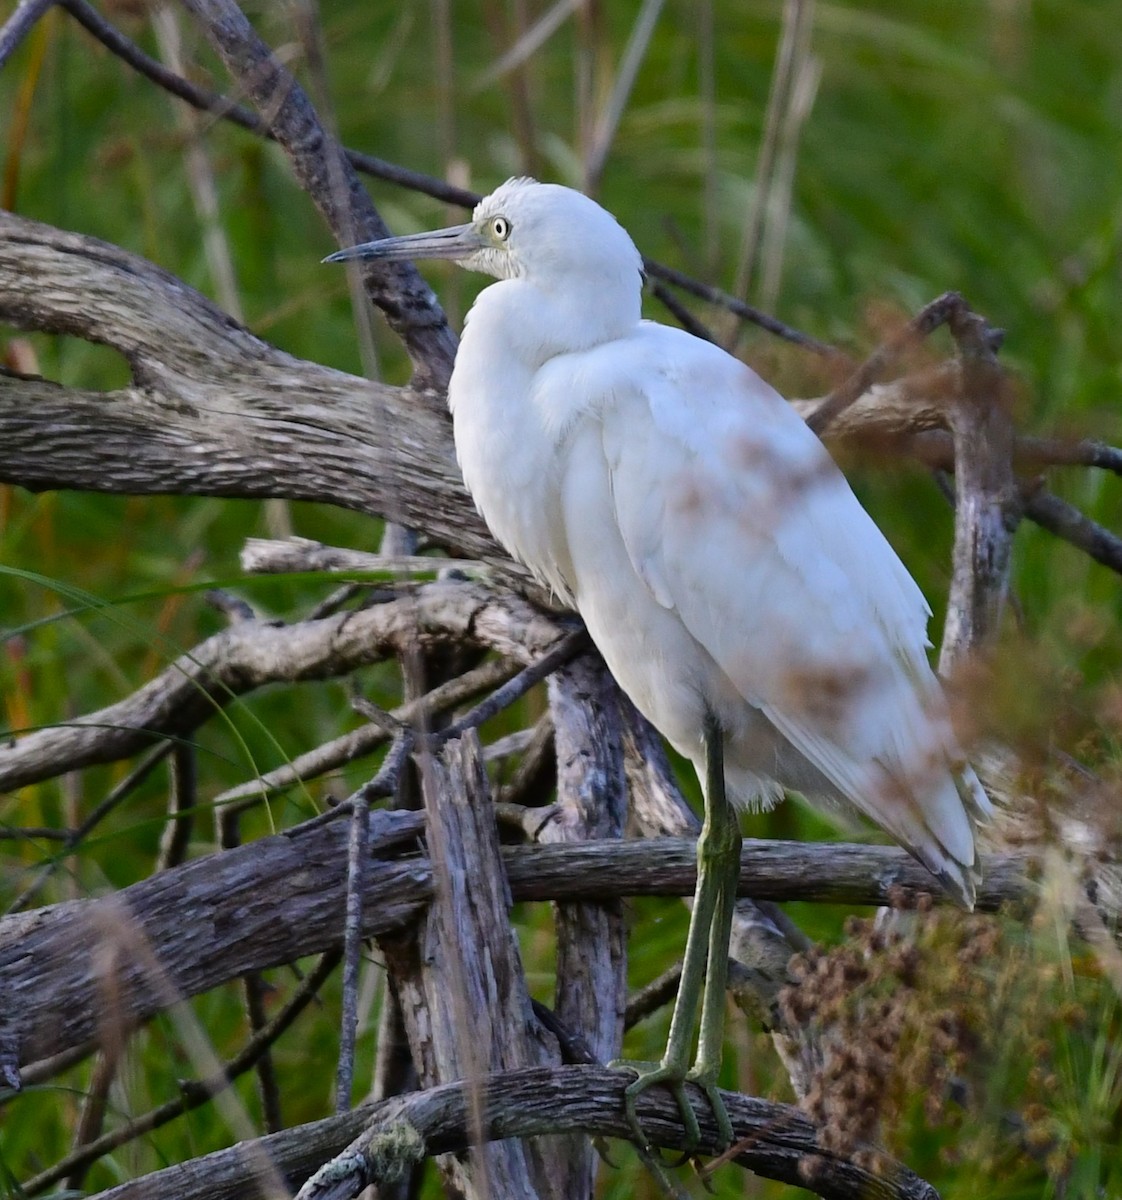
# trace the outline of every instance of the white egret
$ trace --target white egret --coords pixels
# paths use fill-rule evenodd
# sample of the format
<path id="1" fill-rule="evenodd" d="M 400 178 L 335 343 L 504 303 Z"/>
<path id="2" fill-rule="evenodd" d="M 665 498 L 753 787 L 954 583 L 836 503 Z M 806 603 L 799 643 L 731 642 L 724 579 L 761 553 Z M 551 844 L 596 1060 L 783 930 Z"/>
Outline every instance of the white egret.
<path id="1" fill-rule="evenodd" d="M 740 829 L 732 805 L 768 809 L 789 789 L 828 806 L 859 810 L 914 854 L 963 905 L 972 906 L 977 872 L 974 826 L 990 803 L 955 745 L 943 696 L 926 657 L 928 606 L 916 585 L 814 434 L 779 394 L 736 358 L 686 332 L 641 319 L 641 258 L 631 239 L 607 211 L 575 190 L 516 177 L 479 202 L 469 223 L 450 229 L 382 240 L 337 252 L 327 260 L 441 258 L 496 277 L 469 311 L 448 391 L 457 453 L 467 487 L 495 537 L 545 585 L 578 610 L 618 684 L 677 750 L 694 763 L 704 792 L 705 820 L 698 846 L 697 890 L 668 1044 L 660 1064 L 632 1064 L 638 1076 L 626 1091 L 627 1114 L 639 1139 L 634 1097 L 655 1082 L 671 1086 L 695 1141 L 698 1127 L 682 1091 L 685 1079 L 704 1087 L 726 1143 L 733 1133 L 715 1087 L 720 1063 L 728 944 L 739 865 Z M 704 981 L 697 1054 L 692 1069 L 688 1060 Z"/>

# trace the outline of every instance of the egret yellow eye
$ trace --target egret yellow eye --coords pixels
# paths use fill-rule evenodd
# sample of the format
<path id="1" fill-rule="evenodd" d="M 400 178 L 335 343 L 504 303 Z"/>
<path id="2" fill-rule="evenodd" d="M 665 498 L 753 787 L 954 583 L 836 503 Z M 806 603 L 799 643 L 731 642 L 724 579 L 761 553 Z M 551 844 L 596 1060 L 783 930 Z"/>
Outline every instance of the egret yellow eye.
<path id="1" fill-rule="evenodd" d="M 502 216 L 496 216 L 491 223 L 491 230 L 497 240 L 504 241 L 508 238 L 511 231 L 511 225 L 508 219 Z"/>

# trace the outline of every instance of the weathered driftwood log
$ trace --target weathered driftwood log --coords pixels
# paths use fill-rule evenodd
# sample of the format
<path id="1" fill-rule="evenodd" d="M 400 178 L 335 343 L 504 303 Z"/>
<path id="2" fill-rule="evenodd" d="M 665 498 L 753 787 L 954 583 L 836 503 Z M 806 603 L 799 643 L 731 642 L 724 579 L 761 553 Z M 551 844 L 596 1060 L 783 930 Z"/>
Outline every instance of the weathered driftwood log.
<path id="1" fill-rule="evenodd" d="M 288 832 L 189 862 L 100 899 L 67 902 L 0 920 L 0 1043 L 20 1067 L 76 1047 L 94 1047 L 105 1028 L 104 995 L 112 993 L 114 1018 L 126 1029 L 177 1003 L 251 971 L 287 963 L 338 944 L 343 932 L 347 822 L 315 820 Z M 514 899 L 604 902 L 632 895 L 689 895 L 694 887 L 696 847 L 688 838 L 505 848 L 502 855 Z M 893 847 L 748 841 L 742 853 L 741 891 L 758 899 L 804 899 L 859 905 L 887 903 L 894 888 L 929 892 L 931 877 L 904 852 Z M 368 937 L 399 931 L 418 919 L 434 893 L 430 860 L 411 850 L 423 827 L 418 813 L 375 813 L 363 899 L 363 931 Z M 978 907 L 991 911 L 1003 904 L 1032 902 L 1031 859 L 1013 855 L 988 858 Z M 1115 912 L 1121 891 L 1116 871 L 1103 868 L 1092 882 L 1096 903 Z"/>
<path id="2" fill-rule="evenodd" d="M 204 297 L 152 263 L 99 239 L 67 233 L 8 212 L 0 212 L 0 318 L 24 328 L 64 333 L 109 345 L 127 358 L 133 383 L 115 392 L 82 391 L 33 378 L 0 374 L 0 479 L 35 490 L 65 488 L 133 494 L 163 493 L 317 500 L 390 518 L 429 534 L 436 542 L 465 557 L 493 557 L 507 564 L 471 506 L 456 468 L 449 421 L 441 394 L 433 390 L 388 387 L 292 357 L 254 336 Z"/>

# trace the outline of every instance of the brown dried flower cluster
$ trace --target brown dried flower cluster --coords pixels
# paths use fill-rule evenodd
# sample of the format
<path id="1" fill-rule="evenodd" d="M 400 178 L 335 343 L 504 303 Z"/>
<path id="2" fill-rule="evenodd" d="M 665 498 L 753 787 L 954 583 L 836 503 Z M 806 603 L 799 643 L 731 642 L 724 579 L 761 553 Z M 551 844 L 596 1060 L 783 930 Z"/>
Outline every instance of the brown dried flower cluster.
<path id="1" fill-rule="evenodd" d="M 1007 932 L 1001 919 L 935 910 L 929 898 L 898 895 L 893 908 L 872 919 L 850 919 L 844 945 L 810 950 L 791 961 L 791 982 L 780 995 L 780 1011 L 787 1033 L 813 1045 L 817 1069 L 800 1103 L 820 1125 L 819 1143 L 825 1153 L 849 1155 L 875 1171 L 883 1166 L 884 1152 L 904 1135 L 907 1121 L 955 1127 L 954 1157 L 997 1169 L 1025 1167 L 1059 1177 L 1067 1168 L 1075 1151 L 1055 1115 L 1060 1089 L 1052 1057 L 1056 1043 L 1053 1026 L 1089 1019 L 1079 1003 L 1061 1001 L 1064 985 L 1056 966 L 1020 942 L 1024 931 Z M 817 1166 L 812 1158 L 804 1166 L 810 1183 Z"/>

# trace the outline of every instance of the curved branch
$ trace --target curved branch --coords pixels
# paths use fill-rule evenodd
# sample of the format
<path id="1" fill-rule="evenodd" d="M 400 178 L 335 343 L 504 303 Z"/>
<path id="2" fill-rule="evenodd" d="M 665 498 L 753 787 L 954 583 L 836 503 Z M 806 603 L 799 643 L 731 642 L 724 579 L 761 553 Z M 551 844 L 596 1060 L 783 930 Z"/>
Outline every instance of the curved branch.
<path id="1" fill-rule="evenodd" d="M 0 479 L 36 490 L 68 488 L 136 494 L 166 493 L 320 500 L 408 524 L 464 557 L 502 557 L 471 506 L 456 467 L 448 414 L 437 392 L 387 387 L 294 358 L 256 337 L 197 292 L 152 263 L 98 239 L 64 232 L 7 212 L 0 212 L 0 318 L 23 328 L 69 334 L 111 346 L 131 363 L 133 386 L 110 393 L 71 390 L 37 379 L 0 373 Z"/>
<path id="2" fill-rule="evenodd" d="M 0 30 L 0 68 L 4 64 L 40 19 L 54 4 L 56 0 L 19 0 L 13 12 Z"/>
<path id="3" fill-rule="evenodd" d="M 358 1194 L 364 1180 L 389 1178 L 394 1169 L 430 1155 L 461 1151 L 469 1147 L 475 1114 L 468 1110 L 477 1090 L 454 1083 L 375 1104 L 217 1152 L 99 1193 L 93 1200 L 146 1200 L 154 1195 L 170 1200 L 229 1200 L 255 1192 L 262 1165 L 267 1162 L 289 1179 L 306 1179 L 324 1159 L 355 1143 L 300 1194 L 325 1200 Z M 889 1162 L 881 1173 L 874 1173 L 850 1158 L 819 1147 L 815 1124 L 792 1106 L 728 1092 L 722 1093 L 739 1139 L 735 1161 L 756 1173 L 814 1191 L 828 1200 L 939 1200 L 934 1188 L 901 1164 Z M 512 1070 L 481 1080 L 483 1135 L 489 1140 L 581 1131 L 605 1137 L 627 1138 L 621 1092 L 631 1075 L 601 1067 L 574 1066 Z M 643 1127 L 660 1147 L 684 1149 L 684 1136 L 674 1099 L 660 1089 L 651 1089 L 638 1100 Z M 701 1124 L 703 1153 L 717 1153 L 717 1132 L 700 1092 L 687 1089 Z"/>
<path id="4" fill-rule="evenodd" d="M 270 683 L 332 678 L 395 653 L 402 654 L 451 641 L 485 646 L 526 665 L 532 663 L 566 633 L 548 617 L 513 595 L 492 592 L 476 584 L 447 580 L 409 588 L 399 598 L 367 608 L 287 625 L 251 620 L 241 621 L 204 641 L 126 699 L 57 727 L 40 729 L 0 744 L 0 791 L 10 790 L 75 769 L 136 754 L 155 738 L 186 736 L 238 695 Z"/>
<path id="5" fill-rule="evenodd" d="M 138 495 L 158 493 L 315 500 L 390 519 L 419 530 L 453 554 L 486 561 L 521 590 L 530 586 L 525 572 L 499 551 L 471 504 L 456 467 L 450 425 L 442 399 L 436 392 L 387 387 L 293 357 L 262 341 L 169 273 L 113 245 L 0 211 L 0 318 L 25 328 L 80 336 L 116 348 L 134 368 L 134 386 L 112 392 L 89 392 L 0 371 L 0 481 L 36 490 L 67 488 Z M 946 401 L 955 391 L 954 363 L 887 385 L 875 385 L 830 422 L 830 438 L 879 438 L 943 467 L 953 462 Z M 1028 465 L 1086 465 L 1118 471 L 1122 453 L 1098 442 L 1019 439 L 1013 452 Z M 1029 516 L 1114 568 L 1115 543 L 1042 502 L 1029 505 Z M 824 401 L 793 401 L 803 417 L 813 421 Z"/>
<path id="6" fill-rule="evenodd" d="M 341 246 L 390 236 L 343 149 L 325 129 L 303 88 L 256 32 L 234 0 L 182 0 L 240 88 L 251 99 L 287 156 L 296 180 L 312 200 Z M 401 338 L 413 363 L 415 378 L 436 389 L 446 386 L 458 343 L 435 296 L 412 262 L 389 263 L 370 261 L 360 268 L 368 295 Z"/>
<path id="7" fill-rule="evenodd" d="M 812 1190 L 831 1200 L 874 1198 L 906 1200 L 937 1200 L 936 1190 L 901 1164 L 889 1162 L 879 1174 L 857 1165 L 853 1158 L 821 1149 L 816 1125 L 795 1107 L 737 1093 L 724 1093 L 738 1141 L 733 1161 L 757 1174 Z M 345 1150 L 313 1176 L 298 1193 L 298 1200 L 348 1200 L 369 1184 L 392 1176 L 401 1163 L 416 1156 L 465 1150 L 473 1141 L 464 1086 L 453 1085 L 387 1102 L 370 1111 L 366 1128 Z M 481 1084 L 483 1136 L 490 1140 L 584 1131 L 595 1136 L 625 1138 L 628 1132 L 620 1097 L 631 1074 L 596 1066 L 580 1066 L 512 1071 L 491 1077 Z M 638 1103 L 641 1119 L 656 1145 L 670 1149 L 685 1149 L 685 1137 L 673 1099 L 653 1088 Z M 717 1154 L 721 1146 L 712 1114 L 699 1089 L 688 1089 L 702 1128 L 701 1153 Z M 806 1158 L 813 1158 L 813 1173 L 803 1165 Z"/>

